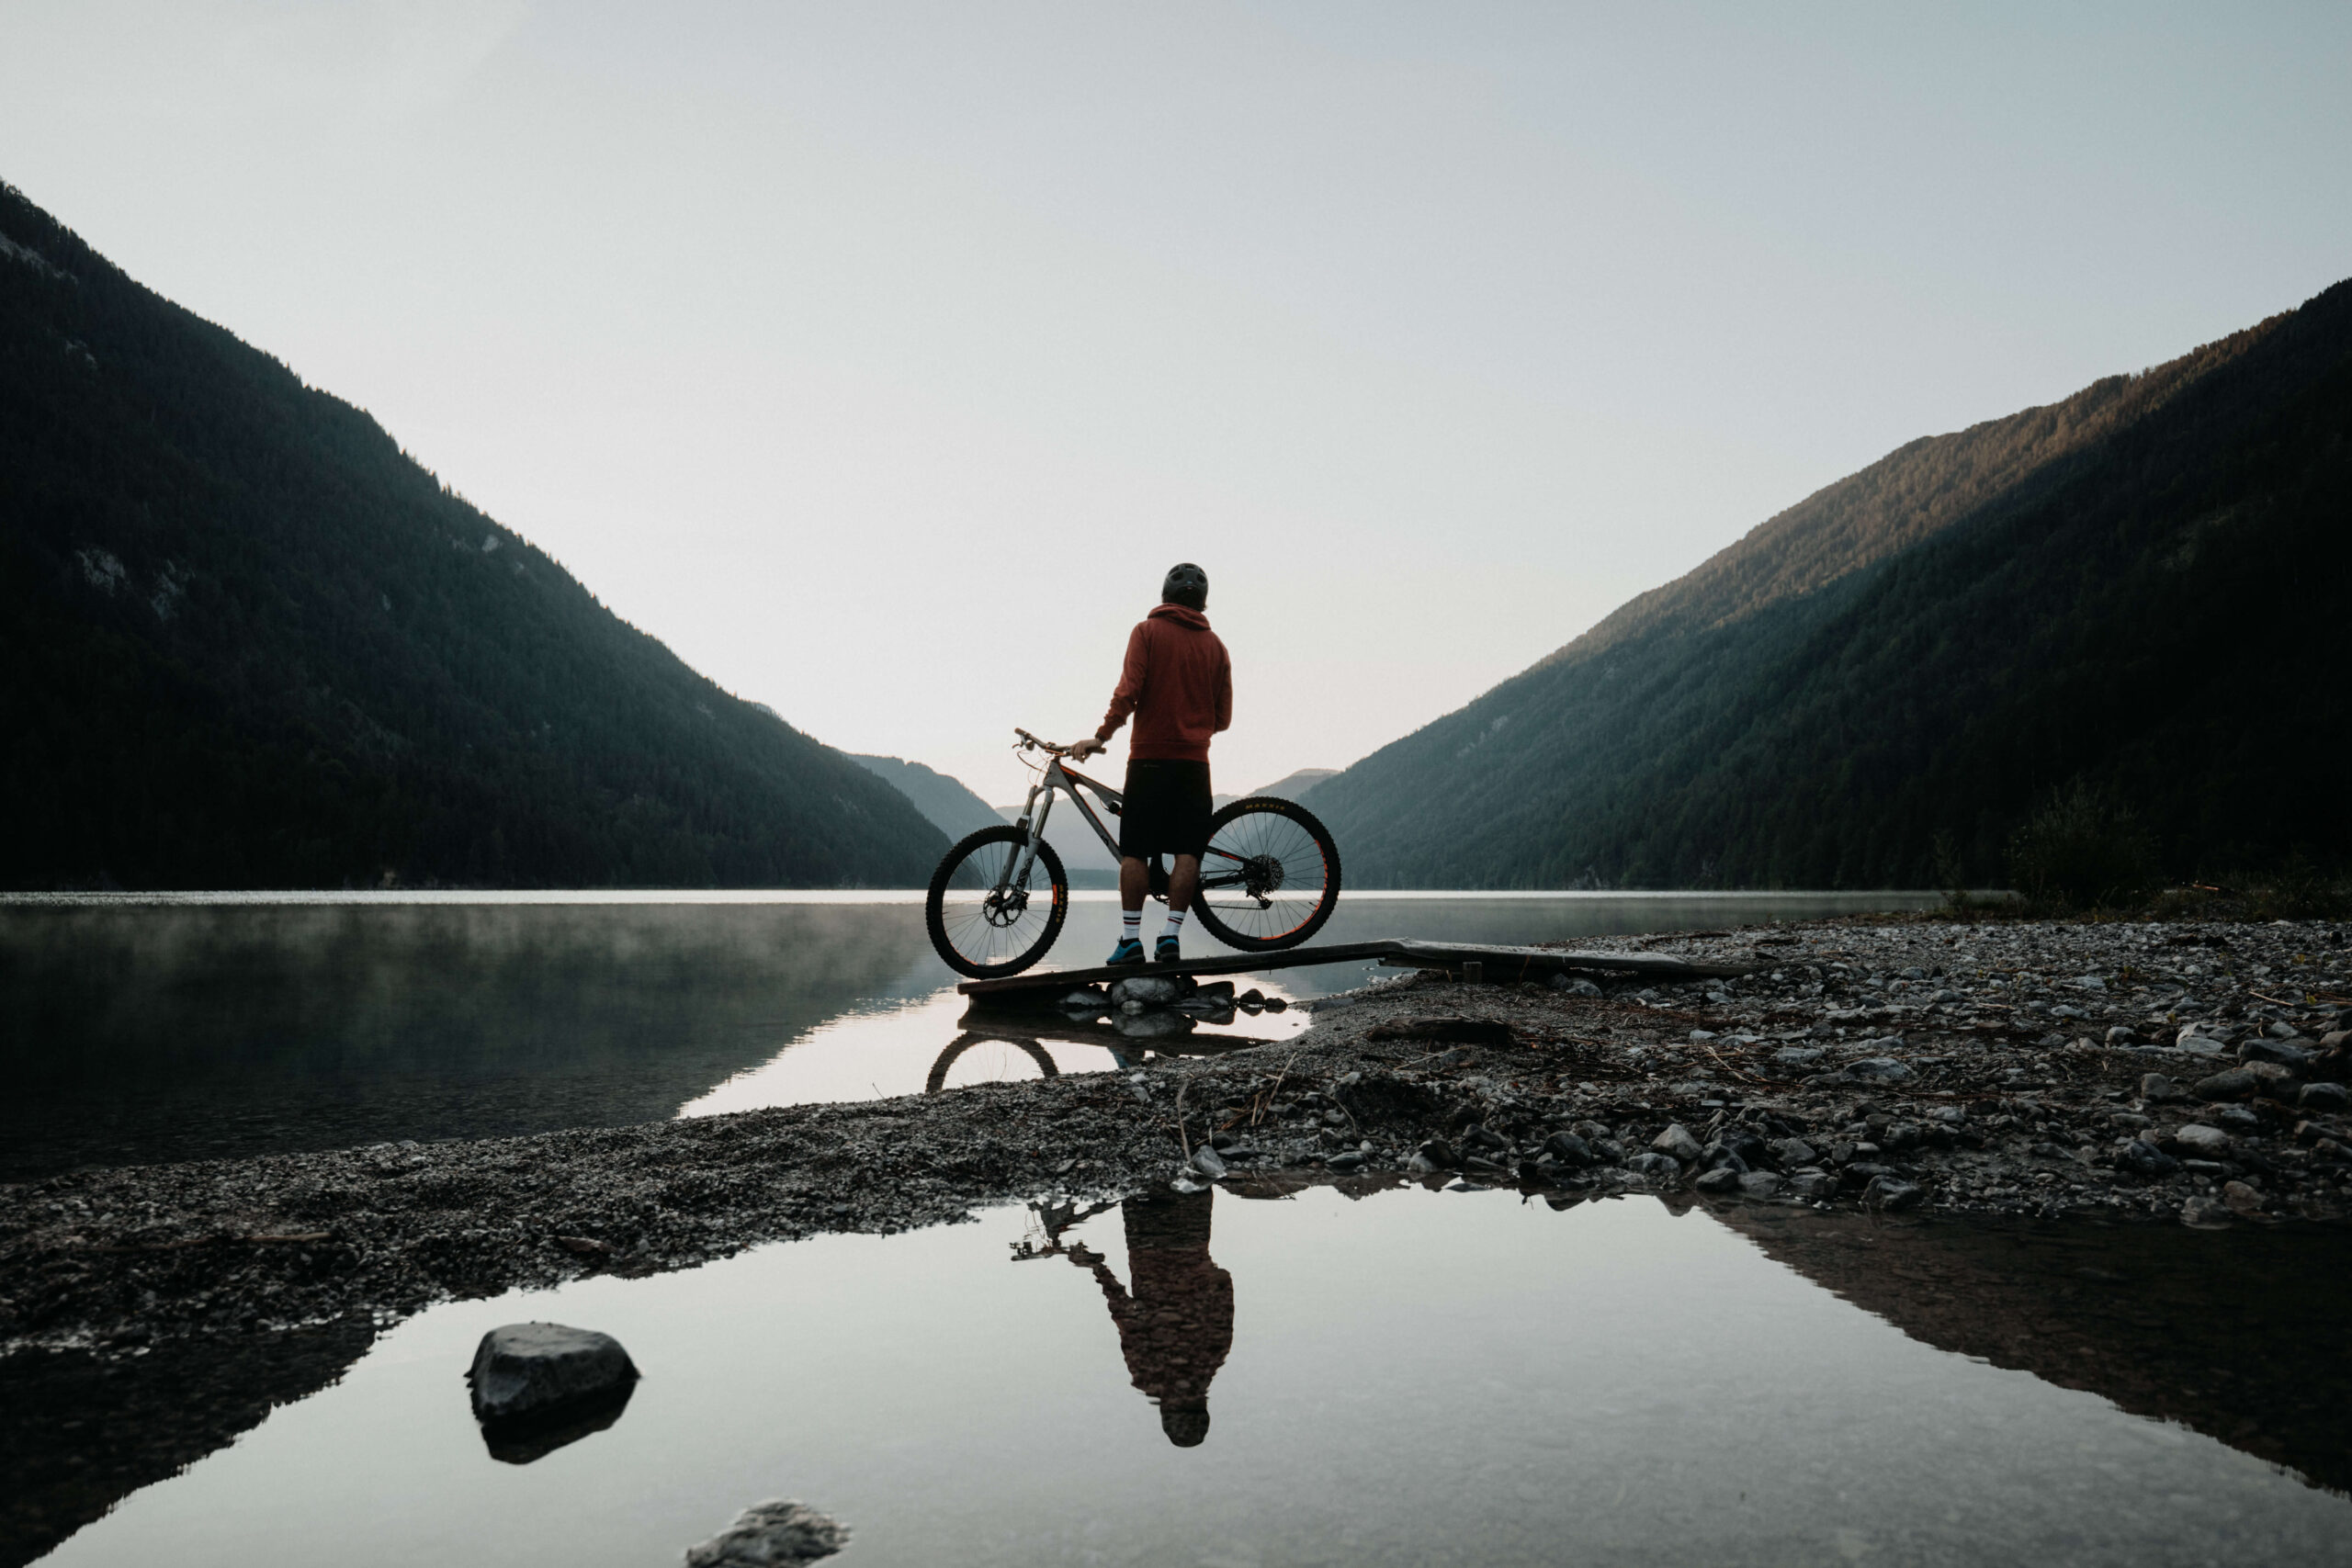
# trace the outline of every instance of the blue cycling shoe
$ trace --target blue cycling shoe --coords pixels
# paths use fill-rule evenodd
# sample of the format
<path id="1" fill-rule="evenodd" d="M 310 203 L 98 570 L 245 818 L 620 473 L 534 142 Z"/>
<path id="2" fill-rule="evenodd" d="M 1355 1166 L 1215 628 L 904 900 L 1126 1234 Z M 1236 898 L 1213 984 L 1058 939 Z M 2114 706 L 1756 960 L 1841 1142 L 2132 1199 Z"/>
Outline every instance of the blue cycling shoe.
<path id="1" fill-rule="evenodd" d="M 1144 948 L 1138 939 L 1123 937 L 1105 962 L 1106 966 L 1141 965 L 1146 962 Z"/>
<path id="2" fill-rule="evenodd" d="M 1161 964 L 1173 964 L 1182 963 L 1180 938 L 1172 934 L 1163 934 L 1157 941 L 1155 951 L 1155 962 Z"/>

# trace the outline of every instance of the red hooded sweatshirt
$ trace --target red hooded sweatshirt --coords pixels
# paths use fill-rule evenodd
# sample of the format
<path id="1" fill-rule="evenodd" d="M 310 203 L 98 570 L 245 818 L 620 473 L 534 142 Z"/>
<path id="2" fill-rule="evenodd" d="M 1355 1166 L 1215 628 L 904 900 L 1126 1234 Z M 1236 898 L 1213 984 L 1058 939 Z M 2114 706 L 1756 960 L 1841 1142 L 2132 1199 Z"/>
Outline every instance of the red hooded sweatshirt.
<path id="1" fill-rule="evenodd" d="M 1229 656 L 1203 613 L 1175 604 L 1161 604 L 1133 629 L 1125 652 L 1122 674 L 1096 738 L 1106 743 L 1132 713 L 1136 720 L 1129 750 L 1130 760 L 1177 760 L 1206 761 L 1211 736 L 1230 727 L 1232 691 Z"/>

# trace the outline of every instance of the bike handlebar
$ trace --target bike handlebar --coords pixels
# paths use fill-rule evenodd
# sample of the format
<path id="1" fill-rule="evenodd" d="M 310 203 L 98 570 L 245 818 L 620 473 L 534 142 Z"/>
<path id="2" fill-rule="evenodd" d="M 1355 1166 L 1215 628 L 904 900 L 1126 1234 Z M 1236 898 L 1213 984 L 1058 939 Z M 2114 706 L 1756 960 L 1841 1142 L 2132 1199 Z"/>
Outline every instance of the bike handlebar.
<path id="1" fill-rule="evenodd" d="M 1072 748 L 1042 739 L 1027 731 L 1016 727 L 1015 733 L 1021 739 L 1023 749 L 1040 749 L 1056 755 L 1068 755 Z"/>

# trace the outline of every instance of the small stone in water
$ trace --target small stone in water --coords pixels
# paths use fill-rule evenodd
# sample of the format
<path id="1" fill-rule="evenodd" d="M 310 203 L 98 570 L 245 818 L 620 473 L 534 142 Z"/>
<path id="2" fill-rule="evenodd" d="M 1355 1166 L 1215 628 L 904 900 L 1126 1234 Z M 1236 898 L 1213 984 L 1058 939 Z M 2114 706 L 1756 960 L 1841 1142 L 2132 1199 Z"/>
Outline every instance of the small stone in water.
<path id="1" fill-rule="evenodd" d="M 467 1375 L 476 1418 L 486 1423 L 526 1419 L 605 1397 L 631 1385 L 639 1375 L 624 1348 L 608 1335 L 554 1324 L 526 1323 L 503 1325 L 484 1334 Z"/>
<path id="2" fill-rule="evenodd" d="M 778 1499 L 763 1502 L 744 1510 L 728 1529 L 685 1551 L 685 1568 L 793 1568 L 838 1552 L 849 1540 L 850 1531 L 838 1522 L 797 1502 Z"/>

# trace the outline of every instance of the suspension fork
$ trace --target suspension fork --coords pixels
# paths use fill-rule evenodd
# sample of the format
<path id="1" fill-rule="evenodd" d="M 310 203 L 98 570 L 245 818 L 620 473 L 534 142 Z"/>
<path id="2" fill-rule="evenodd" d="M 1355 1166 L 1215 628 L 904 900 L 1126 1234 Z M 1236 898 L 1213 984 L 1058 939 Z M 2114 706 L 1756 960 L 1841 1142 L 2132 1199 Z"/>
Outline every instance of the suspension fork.
<path id="1" fill-rule="evenodd" d="M 1030 790 L 1017 825 L 1027 835 L 1023 849 L 1016 860 L 1009 863 L 1005 888 L 1026 887 L 1052 807 L 1056 787 L 1051 775 L 1059 767 L 1057 762 L 1049 767 L 1046 777 Z"/>

